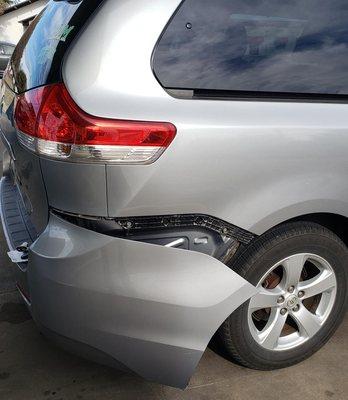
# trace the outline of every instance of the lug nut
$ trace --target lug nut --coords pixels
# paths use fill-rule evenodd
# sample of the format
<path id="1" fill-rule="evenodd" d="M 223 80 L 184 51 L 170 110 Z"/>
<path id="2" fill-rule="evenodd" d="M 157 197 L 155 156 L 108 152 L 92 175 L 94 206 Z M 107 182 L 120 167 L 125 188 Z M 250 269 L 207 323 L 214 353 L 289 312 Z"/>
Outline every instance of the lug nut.
<path id="1" fill-rule="evenodd" d="M 295 306 L 292 310 L 294 312 L 298 312 L 300 308 L 300 306 L 299 305 Z"/>
<path id="2" fill-rule="evenodd" d="M 293 293 L 295 289 L 295 287 L 294 286 L 290 286 L 288 290 L 289 293 Z"/>
<path id="3" fill-rule="evenodd" d="M 287 309 L 286 308 L 282 308 L 284 309 L 281 309 L 280 313 L 282 314 L 280 315 L 285 315 L 287 313 Z"/>
<path id="4" fill-rule="evenodd" d="M 304 297 L 305 293 L 302 291 L 301 290 L 298 294 L 299 299 L 300 298 Z"/>
<path id="5" fill-rule="evenodd" d="M 278 304 L 280 304 L 284 302 L 285 300 L 283 296 L 280 296 L 277 301 Z"/>

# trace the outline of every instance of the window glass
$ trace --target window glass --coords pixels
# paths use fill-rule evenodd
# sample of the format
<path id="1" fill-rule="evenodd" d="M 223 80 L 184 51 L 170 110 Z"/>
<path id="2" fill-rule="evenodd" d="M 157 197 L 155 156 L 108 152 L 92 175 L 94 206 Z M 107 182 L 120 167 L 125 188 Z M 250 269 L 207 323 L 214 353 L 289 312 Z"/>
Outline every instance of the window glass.
<path id="1" fill-rule="evenodd" d="M 33 21 L 25 31 L 14 51 L 11 64 L 14 74 L 17 92 L 22 92 L 44 84 L 55 83 L 61 80 L 61 67 L 64 56 L 70 45 L 87 20 L 93 13 L 95 9 L 99 6 L 102 0 L 87 0 L 89 1 L 78 0 L 72 1 L 64 0 L 49 1 L 46 7 Z"/>
<path id="2" fill-rule="evenodd" d="M 48 76 L 55 57 L 58 52 L 58 47 L 64 46 L 65 42 L 65 32 L 70 32 L 75 28 L 69 23 L 80 3 L 59 2 L 53 1 L 48 4 L 46 8 L 42 11 L 26 31 L 22 37 L 15 50 L 12 60 L 15 75 L 16 83 L 20 92 L 44 84 Z"/>
<path id="3" fill-rule="evenodd" d="M 14 46 L 8 45 L 3 45 L 4 53 L 6 55 L 7 55 L 11 56 L 14 50 Z"/>
<path id="4" fill-rule="evenodd" d="M 163 34 L 154 53 L 153 66 L 155 74 L 164 87 L 175 89 L 195 89 L 229 91 L 270 92 L 313 94 L 348 94 L 348 2 L 341 0 L 322 1 L 315 0 L 185 0 Z"/>

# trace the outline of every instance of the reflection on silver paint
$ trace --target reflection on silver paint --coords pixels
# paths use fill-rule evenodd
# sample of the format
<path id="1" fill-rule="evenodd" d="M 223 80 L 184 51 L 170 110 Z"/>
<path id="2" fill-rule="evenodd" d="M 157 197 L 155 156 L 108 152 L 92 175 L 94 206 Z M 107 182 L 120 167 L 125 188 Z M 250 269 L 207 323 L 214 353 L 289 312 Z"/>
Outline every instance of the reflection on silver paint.
<path id="1" fill-rule="evenodd" d="M 44 178 L 47 192 L 48 201 L 51 207 L 74 213 L 79 213 L 87 215 L 94 215 L 102 217 L 107 216 L 106 180 L 105 173 L 105 166 L 100 164 L 94 165 L 56 161 L 41 158 L 42 174 Z"/>
<path id="2" fill-rule="evenodd" d="M 145 378 L 174 386 L 185 387 L 211 338 L 222 322 L 240 305 L 256 293 L 256 289 L 250 284 L 222 263 L 204 254 L 109 237 L 78 227 L 51 215 L 48 227 L 31 248 L 29 260 L 28 276 L 32 302 L 32 310 L 35 320 L 47 328 L 63 336 L 89 345 L 110 355 L 133 371 Z"/>
<path id="3" fill-rule="evenodd" d="M 105 2 L 71 50 L 64 67 L 64 79 L 70 93 L 79 106 L 87 112 L 98 116 L 133 120 L 168 121 L 176 125 L 178 132 L 175 140 L 159 160 L 148 166 L 107 166 L 108 216 L 157 215 L 200 213 L 215 216 L 255 233 L 260 234 L 282 221 L 307 213 L 326 212 L 348 216 L 348 182 L 346 178 L 348 167 L 348 116 L 346 104 L 204 100 L 175 99 L 162 89 L 153 74 L 150 61 L 157 40 L 180 0 L 153 0 L 150 7 L 148 0 Z M 60 195 L 56 192 L 52 192 L 52 197 Z"/>

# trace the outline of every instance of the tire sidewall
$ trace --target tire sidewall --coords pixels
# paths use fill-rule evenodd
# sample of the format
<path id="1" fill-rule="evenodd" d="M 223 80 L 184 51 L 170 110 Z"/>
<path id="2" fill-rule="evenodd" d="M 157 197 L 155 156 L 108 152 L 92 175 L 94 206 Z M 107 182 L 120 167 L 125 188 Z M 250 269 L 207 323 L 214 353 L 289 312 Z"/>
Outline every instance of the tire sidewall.
<path id="1" fill-rule="evenodd" d="M 294 231 L 293 235 L 281 240 L 276 239 L 266 248 L 255 246 L 255 254 L 250 253 L 248 260 L 244 260 L 242 269 L 244 278 L 256 286 L 271 267 L 289 256 L 301 253 L 309 253 L 320 256 L 330 264 L 336 276 L 337 284 L 337 291 L 335 301 L 329 316 L 318 333 L 301 345 L 289 350 L 275 351 L 265 349 L 256 342 L 251 334 L 248 322 L 248 311 L 249 301 L 245 303 L 230 317 L 229 324 L 239 327 L 243 333 L 242 338 L 239 342 L 240 351 L 253 353 L 249 356 L 260 364 L 264 363 L 275 368 L 285 362 L 290 365 L 308 357 L 323 345 L 337 328 L 343 318 L 347 305 L 347 266 L 348 260 L 347 251 L 343 243 L 330 236 L 313 233 L 306 233 L 299 235 Z"/>

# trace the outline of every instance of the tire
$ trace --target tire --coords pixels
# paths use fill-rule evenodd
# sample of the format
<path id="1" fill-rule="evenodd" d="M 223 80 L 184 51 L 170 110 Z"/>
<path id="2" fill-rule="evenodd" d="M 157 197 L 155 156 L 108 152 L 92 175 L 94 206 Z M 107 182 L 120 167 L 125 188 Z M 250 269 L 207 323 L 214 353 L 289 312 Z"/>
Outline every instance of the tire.
<path id="1" fill-rule="evenodd" d="M 291 366 L 309 357 L 326 343 L 341 323 L 347 306 L 348 258 L 348 248 L 335 234 L 318 224 L 305 222 L 295 222 L 278 226 L 257 239 L 239 254 L 230 267 L 255 286 L 259 285 L 261 291 L 265 290 L 273 295 L 280 290 L 285 290 L 285 295 L 278 298 L 276 306 L 272 297 L 272 307 L 253 312 L 254 308 L 262 304 L 261 297 L 253 298 L 241 306 L 223 323 L 218 332 L 219 339 L 227 353 L 238 364 L 254 369 L 271 370 Z M 327 286 L 334 285 L 334 277 L 336 286 L 328 289 L 323 294 L 301 300 L 298 296 L 306 296 L 305 291 L 297 292 L 302 287 L 308 287 L 308 281 L 303 276 L 311 277 L 311 272 L 316 280 L 316 268 L 326 277 L 330 276 L 330 283 L 324 282 Z M 294 262 L 300 259 L 300 254 L 306 260 L 294 296 L 287 291 L 286 284 L 291 281 Z M 286 316 L 286 321 L 279 339 L 274 339 L 277 335 L 275 328 L 272 334 L 264 336 L 263 329 L 267 333 L 267 324 L 282 324 Z M 318 324 L 314 330 L 307 320 L 307 315 L 312 322 L 312 317 L 307 311 L 314 315 L 313 320 Z M 280 263 L 278 267 L 263 281 L 270 268 Z M 295 301 L 299 302 L 294 308 L 290 308 Z M 293 336 L 287 336 L 286 331 L 291 331 Z M 282 304 L 278 305 L 282 298 L 286 299 Z M 307 296 L 315 292 L 308 290 Z M 282 318 L 285 308 L 287 313 Z"/>

